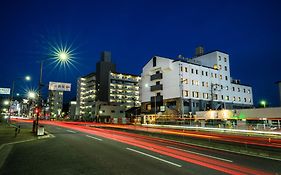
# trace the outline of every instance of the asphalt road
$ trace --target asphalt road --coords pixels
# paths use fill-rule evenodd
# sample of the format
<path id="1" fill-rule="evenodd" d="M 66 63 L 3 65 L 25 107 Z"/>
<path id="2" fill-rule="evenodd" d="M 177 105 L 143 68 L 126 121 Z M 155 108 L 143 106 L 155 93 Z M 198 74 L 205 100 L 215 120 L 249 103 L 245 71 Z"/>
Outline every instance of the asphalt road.
<path id="1" fill-rule="evenodd" d="M 9 175 L 18 174 L 26 174 L 30 175 L 35 174 L 61 174 L 119 174 L 126 175 L 137 174 L 146 175 L 181 174 L 258 174 L 276 174 L 281 172 L 280 161 L 271 160 L 226 152 L 200 148 L 163 140 L 164 139 L 156 139 L 123 132 L 92 128 L 85 128 L 78 126 L 66 126 L 62 127 L 56 126 L 45 126 L 46 130 L 56 137 L 22 143 L 13 145 L 9 150 L 9 154 L 0 171 L 0 175 L 5 174 Z"/>

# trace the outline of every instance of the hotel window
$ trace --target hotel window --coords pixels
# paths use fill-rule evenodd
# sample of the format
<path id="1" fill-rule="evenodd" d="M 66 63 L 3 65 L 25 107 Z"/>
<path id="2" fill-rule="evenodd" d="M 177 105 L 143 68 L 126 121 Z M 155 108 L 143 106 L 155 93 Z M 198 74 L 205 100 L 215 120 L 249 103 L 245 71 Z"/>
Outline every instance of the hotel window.
<path id="1" fill-rule="evenodd" d="M 238 88 L 237 91 L 240 92 L 240 88 Z"/>
<path id="2" fill-rule="evenodd" d="M 249 97 L 249 101 L 251 104 L 251 99 Z"/>
<path id="3" fill-rule="evenodd" d="M 227 91 L 229 89 L 227 85 L 226 88 Z"/>
<path id="4" fill-rule="evenodd" d="M 198 70 L 196 68 L 196 74 L 198 74 Z"/>
<path id="5" fill-rule="evenodd" d="M 202 71 L 202 76 L 204 76 L 204 71 Z"/>
<path id="6" fill-rule="evenodd" d="M 186 66 L 185 68 L 185 72 L 188 72 L 188 68 Z"/>
<path id="7" fill-rule="evenodd" d="M 194 73 L 194 69 L 191 69 L 191 73 L 193 74 Z"/>
<path id="8" fill-rule="evenodd" d="M 214 100 L 217 100 L 218 99 L 218 95 L 216 94 L 214 94 Z"/>
<path id="9" fill-rule="evenodd" d="M 156 57 L 153 57 L 153 67 L 156 67 Z"/>
<path id="10" fill-rule="evenodd" d="M 246 89 L 244 87 L 243 91 L 244 89 L 244 93 L 246 93 Z"/>
<path id="11" fill-rule="evenodd" d="M 222 95 L 221 94 L 221 99 L 224 100 L 224 96 Z"/>
<path id="12" fill-rule="evenodd" d="M 156 85 L 160 85 L 160 81 L 158 81 L 157 80 Z"/>
<path id="13" fill-rule="evenodd" d="M 204 82 L 202 80 L 202 85 L 204 88 Z"/>
<path id="14" fill-rule="evenodd" d="M 226 100 L 229 100 L 229 96 L 226 96 Z"/>
<path id="15" fill-rule="evenodd" d="M 241 101 L 241 97 L 238 97 L 238 101 L 240 102 Z"/>
<path id="16" fill-rule="evenodd" d="M 215 74 L 215 78 L 217 78 L 217 74 L 215 72 L 214 76 Z"/>
<path id="17" fill-rule="evenodd" d="M 195 98 L 199 98 L 199 92 L 193 91 L 193 97 Z"/>
<path id="18" fill-rule="evenodd" d="M 206 70 L 205 75 L 208 76 L 208 72 Z"/>
<path id="19" fill-rule="evenodd" d="M 235 91 L 235 87 L 233 87 L 232 90 Z"/>
<path id="20" fill-rule="evenodd" d="M 222 79 L 222 75 L 219 75 L 219 78 Z"/>
<path id="21" fill-rule="evenodd" d="M 249 88 L 247 92 L 248 92 L 249 95 L 250 91 Z"/>
<path id="22" fill-rule="evenodd" d="M 227 66 L 225 66 L 225 71 L 227 71 Z"/>
<path id="23" fill-rule="evenodd" d="M 182 92 L 184 93 L 184 97 L 188 97 L 189 95 L 189 91 L 185 90 Z"/>
<path id="24" fill-rule="evenodd" d="M 236 97 L 233 97 L 233 101 L 236 101 Z"/>
<path id="25" fill-rule="evenodd" d="M 221 85 L 221 91 L 223 89 L 223 85 Z"/>
<path id="26" fill-rule="evenodd" d="M 206 85 L 207 88 L 208 86 L 208 82 L 207 81 L 205 85 Z"/>
<path id="27" fill-rule="evenodd" d="M 208 99 L 208 93 L 203 93 L 203 97 L 204 99 Z"/>
<path id="28" fill-rule="evenodd" d="M 246 102 L 246 98 L 244 98 L 244 102 Z"/>
<path id="29" fill-rule="evenodd" d="M 219 61 L 221 61 L 221 56 L 217 56 L 219 57 Z"/>
<path id="30" fill-rule="evenodd" d="M 222 69 L 222 67 L 223 66 L 219 65 L 219 69 Z"/>
<path id="31" fill-rule="evenodd" d="M 180 70 L 181 68 L 181 73 L 183 71 L 183 67 L 181 65 Z"/>
<path id="32" fill-rule="evenodd" d="M 211 77 L 213 78 L 213 73 L 211 73 Z"/>
<path id="33" fill-rule="evenodd" d="M 194 80 L 192 80 L 192 85 L 194 85 Z"/>
<path id="34" fill-rule="evenodd" d="M 225 80 L 228 80 L 228 78 L 229 77 L 225 76 Z"/>
<path id="35" fill-rule="evenodd" d="M 224 58 L 224 62 L 227 62 L 227 58 L 225 56 Z"/>

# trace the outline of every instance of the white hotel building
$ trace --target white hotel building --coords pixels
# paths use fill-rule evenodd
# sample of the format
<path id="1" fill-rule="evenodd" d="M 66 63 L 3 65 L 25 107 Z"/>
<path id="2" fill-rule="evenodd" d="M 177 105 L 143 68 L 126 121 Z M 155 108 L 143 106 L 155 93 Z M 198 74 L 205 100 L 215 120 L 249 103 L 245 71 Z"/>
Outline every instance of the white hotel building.
<path id="1" fill-rule="evenodd" d="M 196 48 L 196 57 L 189 59 L 184 58 L 174 59 L 155 56 L 143 67 L 142 74 L 141 96 L 142 108 L 142 112 L 148 113 L 152 113 L 168 111 L 170 110 L 175 111 L 179 114 L 190 114 L 190 112 L 201 111 L 212 109 L 226 109 L 249 108 L 253 106 L 252 88 L 250 86 L 241 84 L 239 80 L 232 80 L 230 73 L 229 54 L 219 51 L 214 51 L 209 53 L 203 54 L 203 47 Z"/>

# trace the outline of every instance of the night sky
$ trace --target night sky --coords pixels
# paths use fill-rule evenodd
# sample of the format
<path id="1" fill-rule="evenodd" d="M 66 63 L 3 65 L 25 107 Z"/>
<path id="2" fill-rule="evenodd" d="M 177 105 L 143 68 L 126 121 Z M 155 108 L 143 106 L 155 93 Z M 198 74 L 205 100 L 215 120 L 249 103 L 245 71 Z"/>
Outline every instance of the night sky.
<path id="1" fill-rule="evenodd" d="M 24 93 L 24 89 L 36 88 L 39 76 L 39 60 L 46 58 L 50 51 L 49 43 L 67 43 L 74 50 L 75 58 L 74 66 L 63 68 L 56 67 L 49 61 L 45 61 L 43 79 L 44 83 L 51 81 L 69 82 L 73 83 L 73 90 L 65 96 L 68 100 L 75 97 L 77 78 L 95 71 L 95 64 L 99 59 L 101 51 L 106 50 L 111 51 L 113 62 L 117 64 L 117 71 L 127 73 L 140 74 L 145 63 L 155 55 L 173 58 L 180 54 L 189 57 L 194 56 L 195 48 L 199 45 L 204 46 L 205 51 L 219 50 L 229 53 L 232 78 L 241 79 L 241 83 L 252 85 L 253 89 L 254 101 L 256 105 L 261 98 L 268 101 L 270 106 L 277 106 L 279 102 L 277 86 L 275 82 L 281 80 L 280 66 L 281 62 L 281 1 L 266 0 L 262 1 L 239 1 L 235 0 L 231 1 L 226 0 L 216 1 L 203 0 L 199 1 L 169 1 L 164 0 L 154 1 L 150 0 L 128 1 L 117 0 L 113 1 L 78 0 L 74 1 L 50 0 L 46 1 L 40 0 L 6 0 L 0 0 L 0 54 L 1 62 L 0 87 L 9 87 L 14 79 L 28 74 L 32 76 L 33 81 L 29 83 L 17 82 L 15 92 Z"/>

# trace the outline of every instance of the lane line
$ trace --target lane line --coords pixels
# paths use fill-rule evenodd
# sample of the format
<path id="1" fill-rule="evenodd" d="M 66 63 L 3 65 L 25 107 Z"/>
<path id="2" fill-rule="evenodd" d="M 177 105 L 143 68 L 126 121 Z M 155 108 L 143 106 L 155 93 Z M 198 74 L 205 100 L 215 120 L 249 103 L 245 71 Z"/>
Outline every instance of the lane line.
<path id="1" fill-rule="evenodd" d="M 103 141 L 102 139 L 88 135 L 85 135 L 85 136 L 96 140 Z"/>
<path id="2" fill-rule="evenodd" d="M 67 132 L 76 133 L 77 133 L 77 132 L 70 130 L 66 130 Z"/>
<path id="3" fill-rule="evenodd" d="M 190 151 L 178 148 L 169 146 L 166 147 L 171 148 L 173 149 L 182 151 L 190 153 L 199 155 L 207 157 L 216 159 L 228 162 L 234 162 L 231 160 L 226 159 L 213 156 L 201 153 Z"/>
<path id="4" fill-rule="evenodd" d="M 131 151 L 134 152 L 144 155 L 148 157 L 153 158 L 160 161 L 173 165 L 178 167 L 182 167 L 183 166 L 169 161 L 167 160 L 161 159 L 163 158 L 156 157 L 146 153 L 133 149 L 129 148 L 126 148 L 126 149 Z"/>

